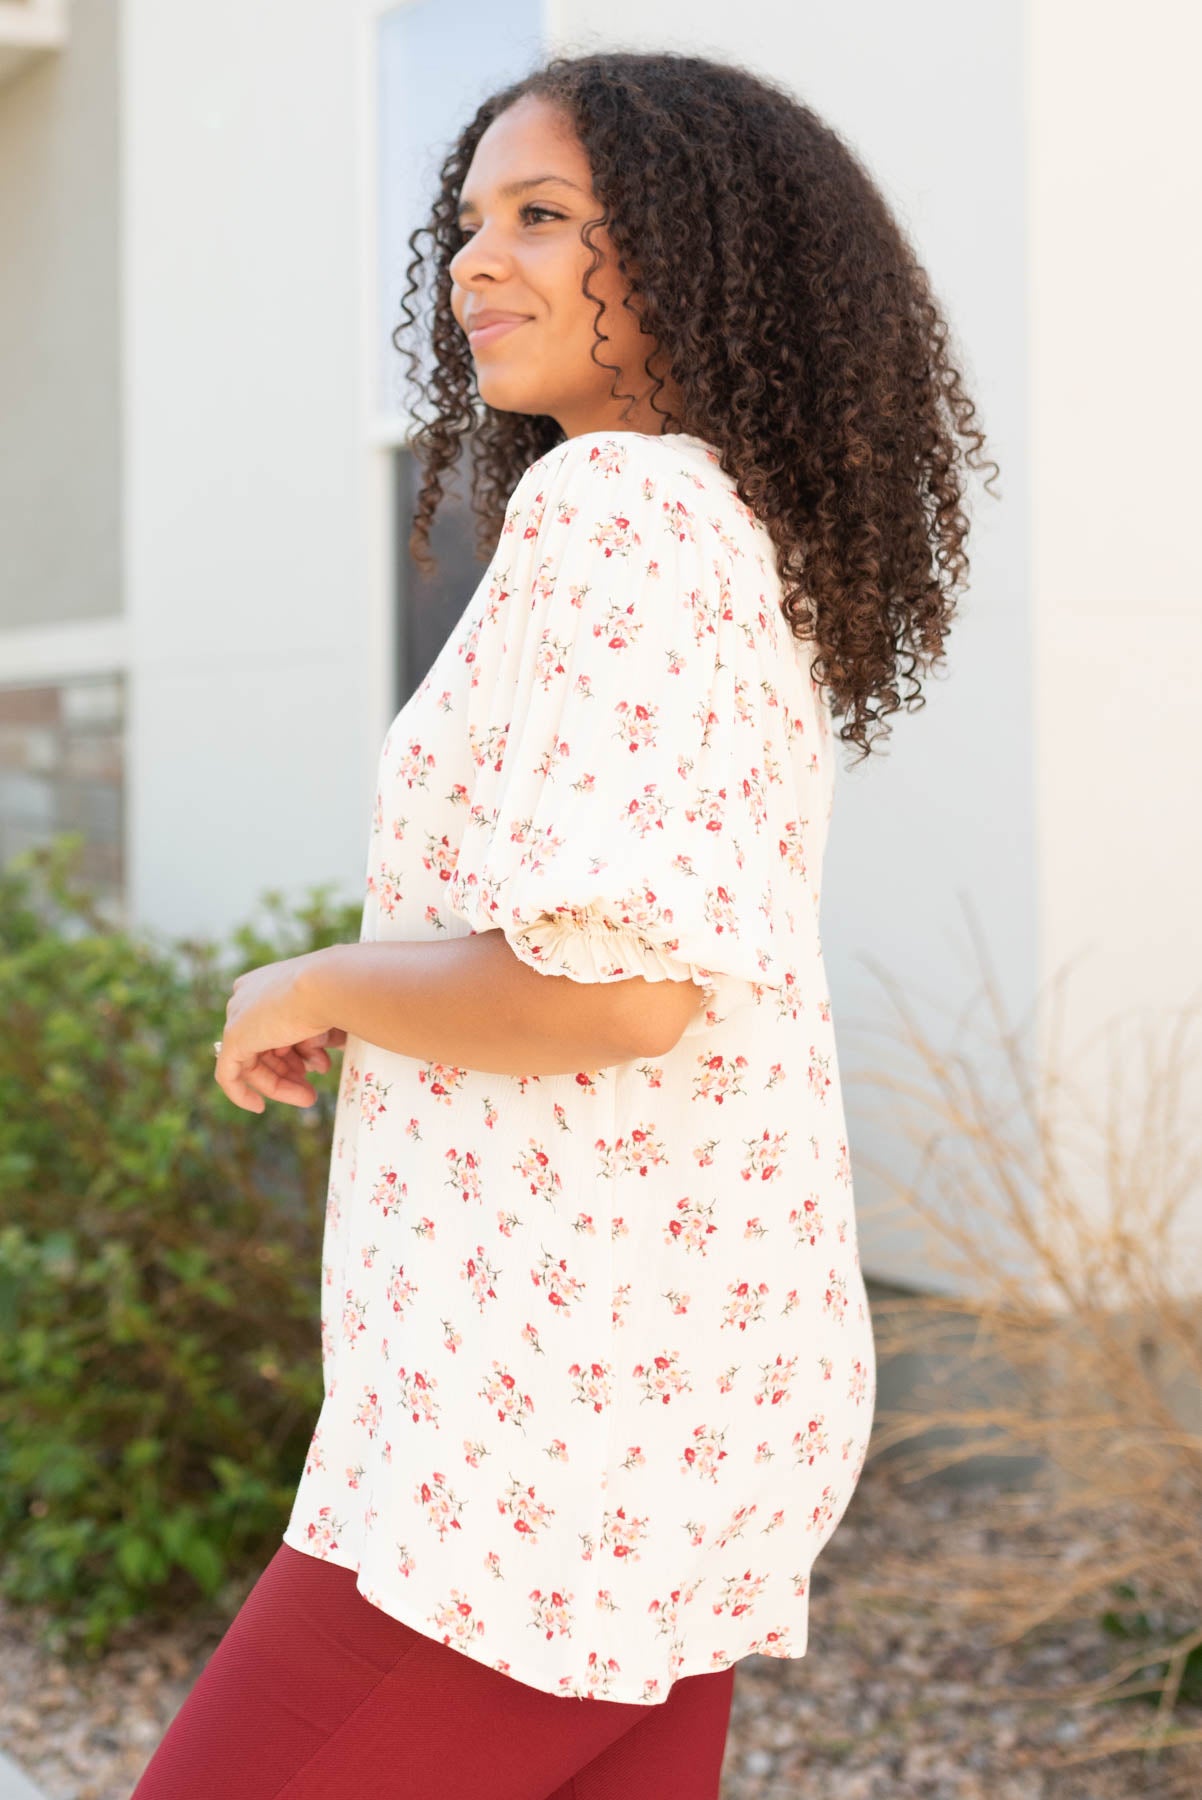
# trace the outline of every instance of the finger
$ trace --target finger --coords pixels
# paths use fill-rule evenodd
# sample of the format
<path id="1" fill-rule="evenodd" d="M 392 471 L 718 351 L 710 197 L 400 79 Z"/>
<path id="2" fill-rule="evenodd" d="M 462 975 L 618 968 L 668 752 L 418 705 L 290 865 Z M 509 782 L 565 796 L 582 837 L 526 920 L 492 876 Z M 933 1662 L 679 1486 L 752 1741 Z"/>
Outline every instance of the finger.
<path id="1" fill-rule="evenodd" d="M 265 1111 L 266 1099 L 275 1099 L 285 1103 L 307 1107 L 317 1102 L 317 1092 L 302 1082 L 291 1080 L 275 1071 L 259 1057 L 253 1063 L 240 1065 L 227 1057 L 218 1057 L 215 1078 L 229 1099 L 243 1109 L 259 1114 Z"/>
<path id="2" fill-rule="evenodd" d="M 266 1098 L 301 1106 L 313 1105 L 318 1098 L 316 1090 L 307 1084 L 276 1052 L 262 1052 L 256 1062 L 241 1071 L 242 1078 Z"/>

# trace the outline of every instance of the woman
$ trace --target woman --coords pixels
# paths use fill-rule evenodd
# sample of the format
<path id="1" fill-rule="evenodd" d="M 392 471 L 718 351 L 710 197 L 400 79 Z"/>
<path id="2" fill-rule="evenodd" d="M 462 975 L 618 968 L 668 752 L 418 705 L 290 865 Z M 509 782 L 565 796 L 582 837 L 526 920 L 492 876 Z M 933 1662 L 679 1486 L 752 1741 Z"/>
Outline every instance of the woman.
<path id="1" fill-rule="evenodd" d="M 896 709 L 899 657 L 936 658 L 966 561 L 954 430 L 981 446 L 922 274 L 877 192 L 848 150 L 805 106 L 739 68 L 672 54 L 559 57 L 487 101 L 448 156 L 433 213 L 433 418 L 413 439 L 426 468 L 410 549 L 424 566 L 442 475 L 474 436 L 475 499 L 492 560 L 440 656 L 387 733 L 374 797 L 361 941 L 255 969 L 235 982 L 215 1075 L 235 1105 L 312 1104 L 307 1074 L 343 1046 L 323 1256 L 323 1403 L 283 1541 L 150 1762 L 136 1799 L 332 1800 L 358 1793 L 418 1800 L 663 1800 L 717 1797 L 737 1660 L 807 1653 L 810 1568 L 850 1502 L 869 1442 L 876 1378 L 818 916 L 835 769 L 833 715 L 866 755 L 868 721 Z"/>

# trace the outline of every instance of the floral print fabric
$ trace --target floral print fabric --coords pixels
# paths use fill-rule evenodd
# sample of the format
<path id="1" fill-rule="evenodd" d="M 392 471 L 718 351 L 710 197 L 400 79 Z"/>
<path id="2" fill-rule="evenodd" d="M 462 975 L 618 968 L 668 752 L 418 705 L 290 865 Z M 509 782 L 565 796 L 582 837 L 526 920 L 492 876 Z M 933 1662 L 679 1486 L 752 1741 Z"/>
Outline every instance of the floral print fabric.
<path id="1" fill-rule="evenodd" d="M 325 1396 L 283 1541 L 357 1571 L 359 1591 L 394 1617 L 523 1682 L 557 1694 L 659 1704 L 674 1680 L 758 1654 L 795 1658 L 807 1652 L 810 1567 L 846 1509 L 862 1468 L 873 1416 L 876 1372 L 819 925 L 821 870 L 836 773 L 831 717 L 808 671 L 813 652 L 783 619 L 772 541 L 702 438 L 614 432 L 577 435 L 534 462 L 511 496 L 495 555 L 431 670 L 393 722 L 382 748 L 372 815 L 361 938 L 430 940 L 497 928 L 532 968 L 576 981 L 693 980 L 700 1006 L 671 1052 L 559 1075 L 503 1076 L 407 1057 L 349 1035 L 339 1083 L 323 1248 L 322 1337 Z"/>

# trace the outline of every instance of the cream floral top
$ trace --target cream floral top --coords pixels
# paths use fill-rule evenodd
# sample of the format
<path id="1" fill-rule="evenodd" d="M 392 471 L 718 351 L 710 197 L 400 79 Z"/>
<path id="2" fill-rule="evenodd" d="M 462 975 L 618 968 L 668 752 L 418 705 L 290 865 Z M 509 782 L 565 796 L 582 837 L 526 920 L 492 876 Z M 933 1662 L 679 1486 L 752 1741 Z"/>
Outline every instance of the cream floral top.
<path id="1" fill-rule="evenodd" d="M 532 968 L 578 982 L 693 980 L 703 1003 L 671 1052 L 557 1075 L 499 1075 L 406 1055 L 348 1036 L 339 1080 L 323 1252 L 322 1339 L 325 1394 L 283 1542 L 352 1570 L 366 1599 L 414 1629 L 522 1682 L 553 1694 L 658 1704 L 678 1677 L 722 1669 L 748 1654 L 796 1658 L 806 1653 L 810 1568 L 846 1509 L 863 1465 L 875 1400 L 874 1341 L 859 1261 L 849 1153 L 819 926 L 820 879 L 837 763 L 829 712 L 783 614 L 771 540 L 704 439 L 603 430 L 574 437 L 535 460 L 514 489 L 494 558 L 429 673 L 393 721 L 383 745 L 372 814 L 361 939 L 426 941 L 496 929 Z"/>

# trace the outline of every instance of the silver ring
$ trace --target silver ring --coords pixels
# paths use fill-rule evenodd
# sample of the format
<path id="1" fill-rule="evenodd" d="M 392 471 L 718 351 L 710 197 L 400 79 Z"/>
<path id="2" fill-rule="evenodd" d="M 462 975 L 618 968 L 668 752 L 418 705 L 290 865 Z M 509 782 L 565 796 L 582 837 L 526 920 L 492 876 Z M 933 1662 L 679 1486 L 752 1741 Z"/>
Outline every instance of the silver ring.
<path id="1" fill-rule="evenodd" d="M 213 1050 L 215 1056 L 219 1056 L 222 1048 L 222 1040 L 217 1040 L 213 1042 Z"/>

